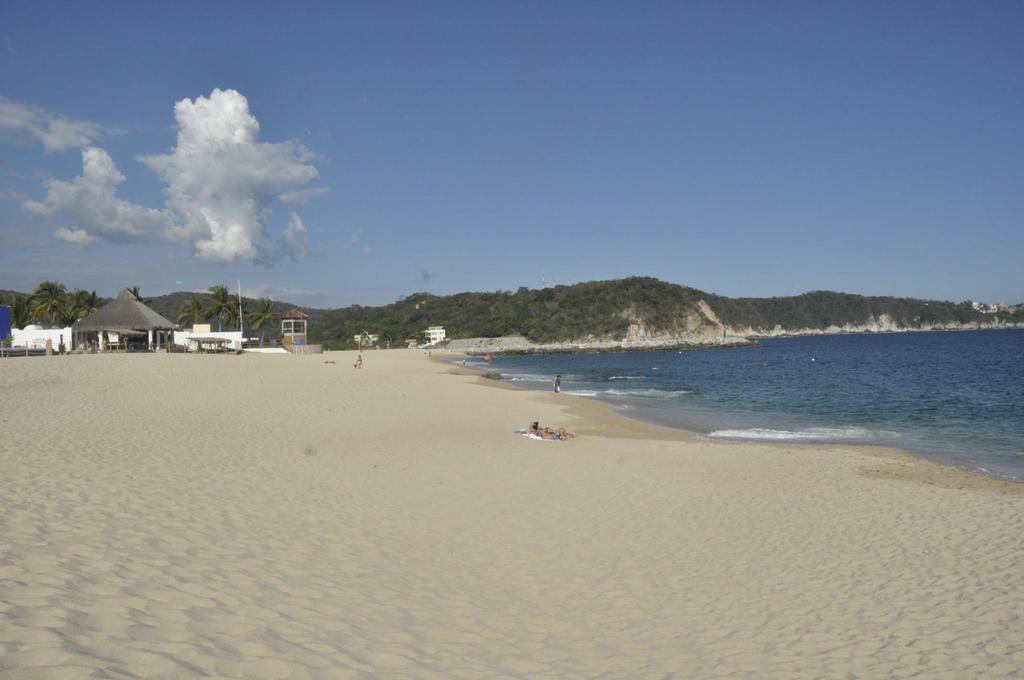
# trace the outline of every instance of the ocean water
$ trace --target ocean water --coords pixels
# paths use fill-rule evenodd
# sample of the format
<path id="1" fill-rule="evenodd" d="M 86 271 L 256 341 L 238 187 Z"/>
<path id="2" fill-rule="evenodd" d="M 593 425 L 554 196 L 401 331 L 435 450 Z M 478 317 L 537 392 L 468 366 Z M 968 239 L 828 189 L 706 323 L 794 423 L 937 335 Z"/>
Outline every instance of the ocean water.
<path id="1" fill-rule="evenodd" d="M 502 373 L 503 378 L 527 389 L 551 390 L 555 374 L 562 374 L 562 391 L 609 402 L 631 417 L 697 432 L 708 439 L 873 444 L 898 447 L 939 461 L 1002 478 L 1024 482 L 1024 330 L 932 332 L 767 339 L 754 348 L 565 355 L 497 356 L 490 362 L 469 358 L 468 365 Z"/>

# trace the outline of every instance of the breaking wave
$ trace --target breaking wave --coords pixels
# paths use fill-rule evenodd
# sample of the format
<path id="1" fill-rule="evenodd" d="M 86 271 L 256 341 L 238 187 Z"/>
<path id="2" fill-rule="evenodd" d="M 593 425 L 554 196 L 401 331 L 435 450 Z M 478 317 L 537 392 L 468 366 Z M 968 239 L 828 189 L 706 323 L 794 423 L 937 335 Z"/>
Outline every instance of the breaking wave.
<path id="1" fill-rule="evenodd" d="M 618 396 L 636 397 L 659 398 L 669 398 L 677 396 L 693 394 L 693 390 L 682 389 L 676 390 L 663 390 L 650 388 L 652 389 L 610 389 L 604 390 L 600 393 Z"/>
<path id="2" fill-rule="evenodd" d="M 846 441 L 855 440 L 862 441 L 872 439 L 879 434 L 859 427 L 831 428 L 820 427 L 797 430 L 783 430 L 760 428 L 736 429 L 726 429 L 713 431 L 704 436 L 709 439 L 724 439 L 770 441 Z"/>
<path id="3" fill-rule="evenodd" d="M 670 399 L 679 396 L 692 394 L 694 391 L 685 389 L 679 390 L 641 389 L 612 389 L 594 390 L 563 390 L 564 393 L 576 396 L 597 397 L 603 396 L 648 398 L 659 399 Z"/>

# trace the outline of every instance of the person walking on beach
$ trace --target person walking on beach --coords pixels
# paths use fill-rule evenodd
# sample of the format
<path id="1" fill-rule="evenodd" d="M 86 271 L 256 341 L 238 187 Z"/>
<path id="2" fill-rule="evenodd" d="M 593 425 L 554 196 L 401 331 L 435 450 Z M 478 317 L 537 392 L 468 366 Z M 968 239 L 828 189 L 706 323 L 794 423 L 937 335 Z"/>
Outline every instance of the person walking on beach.
<path id="1" fill-rule="evenodd" d="M 554 392 L 559 393 L 561 389 L 561 375 L 556 375 L 556 377 L 554 381 Z"/>
<path id="2" fill-rule="evenodd" d="M 357 357 L 356 363 L 354 364 L 354 368 L 361 369 L 363 364 L 363 357 L 361 353 L 362 352 L 360 352 Z"/>

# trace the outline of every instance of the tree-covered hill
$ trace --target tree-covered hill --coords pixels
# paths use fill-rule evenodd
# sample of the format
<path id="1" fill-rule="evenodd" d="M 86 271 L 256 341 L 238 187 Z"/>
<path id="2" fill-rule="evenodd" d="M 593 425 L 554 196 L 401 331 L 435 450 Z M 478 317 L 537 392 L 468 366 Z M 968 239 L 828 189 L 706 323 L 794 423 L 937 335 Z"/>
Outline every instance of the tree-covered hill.
<path id="1" fill-rule="evenodd" d="M 767 331 L 779 325 L 783 330 L 824 329 L 831 327 L 863 325 L 873 319 L 888 317 L 898 327 L 910 329 L 944 325 L 1002 322 L 1024 322 L 1024 314 L 1007 310 L 993 314 L 983 313 L 973 308 L 970 302 L 931 301 L 907 298 L 853 295 L 828 291 L 815 291 L 796 296 L 769 298 L 727 298 L 709 295 L 706 299 L 723 323 L 734 328 L 750 328 L 756 331 Z"/>
<path id="2" fill-rule="evenodd" d="M 418 292 L 391 304 L 374 307 L 355 306 L 330 310 L 303 307 L 285 302 L 275 302 L 275 312 L 278 316 L 289 309 L 299 309 L 310 316 L 310 340 L 334 347 L 354 347 L 353 335 L 365 332 L 379 335 L 381 344 L 402 345 L 407 338 L 421 338 L 427 326 L 444 325 L 450 339 L 520 335 L 538 343 L 618 339 L 640 332 L 649 337 L 707 337 L 727 335 L 758 335 L 855 330 L 888 330 L 985 325 L 1024 324 L 1024 306 L 1020 305 L 989 314 L 976 309 L 968 302 L 934 301 L 817 291 L 796 296 L 768 298 L 729 298 L 648 277 L 631 278 L 516 291 L 469 293 L 441 296 Z M 194 298 L 204 310 L 212 304 L 212 294 L 181 292 L 145 298 L 145 303 L 170 320 L 178 320 L 181 308 Z M 276 320 L 263 329 L 268 339 L 277 335 L 280 325 Z M 246 310 L 254 309 L 256 299 L 242 298 Z"/>
<path id="3" fill-rule="evenodd" d="M 618 280 L 590 282 L 540 289 L 522 288 L 515 292 L 468 293 L 446 296 L 419 293 L 382 307 L 354 307 L 326 312 L 320 322 L 322 337 L 344 339 L 364 330 L 397 340 L 418 335 L 429 325 L 444 325 L 450 338 L 491 337 L 520 334 L 536 342 L 555 342 L 624 336 L 633 324 L 641 323 L 649 334 L 712 334 L 724 329 L 731 334 L 767 335 L 777 328 L 794 333 L 846 326 L 863 326 L 887 317 L 894 327 L 911 329 L 956 324 L 1024 323 L 1024 311 L 983 314 L 969 304 L 890 297 L 873 297 L 822 291 L 789 297 L 767 298 L 729 298 L 651 278 L 637 277 Z"/>

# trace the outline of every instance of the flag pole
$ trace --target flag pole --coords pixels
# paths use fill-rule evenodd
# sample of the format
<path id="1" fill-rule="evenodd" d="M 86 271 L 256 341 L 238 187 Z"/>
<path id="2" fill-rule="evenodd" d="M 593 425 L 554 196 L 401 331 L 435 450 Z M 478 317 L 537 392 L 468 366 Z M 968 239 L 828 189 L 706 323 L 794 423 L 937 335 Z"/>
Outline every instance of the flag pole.
<path id="1" fill-rule="evenodd" d="M 241 349 L 244 342 L 243 323 L 242 300 L 240 286 L 240 280 L 238 280 L 238 291 L 239 321 L 240 343 L 239 349 Z"/>

